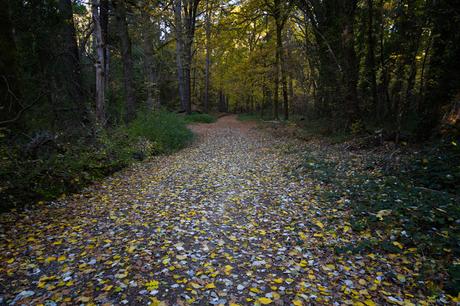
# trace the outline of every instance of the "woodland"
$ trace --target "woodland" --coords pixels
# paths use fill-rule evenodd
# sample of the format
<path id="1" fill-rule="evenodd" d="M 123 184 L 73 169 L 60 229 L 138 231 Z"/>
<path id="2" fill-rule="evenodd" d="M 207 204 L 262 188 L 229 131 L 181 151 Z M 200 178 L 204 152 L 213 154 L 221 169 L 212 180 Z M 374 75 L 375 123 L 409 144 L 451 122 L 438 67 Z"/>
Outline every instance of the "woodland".
<path id="1" fill-rule="evenodd" d="M 156 305 L 334 305 L 454 305 L 460 302 L 460 1 L 443 0 L 0 0 L 0 291 L 0 304 L 87 305 L 151 304 Z"/>

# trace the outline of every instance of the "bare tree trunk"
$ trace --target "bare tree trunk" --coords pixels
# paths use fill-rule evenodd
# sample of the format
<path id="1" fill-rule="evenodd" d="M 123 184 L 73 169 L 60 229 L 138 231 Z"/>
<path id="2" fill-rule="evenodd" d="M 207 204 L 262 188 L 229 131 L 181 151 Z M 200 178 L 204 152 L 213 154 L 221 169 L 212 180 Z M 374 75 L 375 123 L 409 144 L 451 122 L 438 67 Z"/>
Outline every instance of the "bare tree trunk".
<path id="1" fill-rule="evenodd" d="M 184 78 L 183 55 L 183 51 L 184 45 L 183 36 L 182 13 L 182 0 L 174 0 L 174 13 L 175 21 L 176 43 L 176 60 L 178 75 L 178 86 L 179 94 L 181 105 L 182 110 L 185 111 L 186 109 L 186 102 L 184 92 L 185 91 L 184 87 Z"/>
<path id="2" fill-rule="evenodd" d="M 286 70 L 285 64 L 283 44 L 282 37 L 282 31 L 284 26 L 282 21 L 277 21 L 276 24 L 277 30 L 276 28 L 277 40 L 277 53 L 279 65 L 279 68 L 281 72 L 281 81 L 283 97 L 283 102 L 284 120 L 289 120 L 289 106 L 287 85 Z"/>
<path id="3" fill-rule="evenodd" d="M 187 37 L 187 41 L 184 45 L 184 66 L 183 64 L 184 70 L 184 99 L 186 104 L 185 105 L 185 110 L 187 114 L 191 114 L 192 110 L 191 103 L 192 105 L 191 96 L 192 93 L 191 88 L 191 72 L 192 50 L 192 45 L 189 37 Z"/>
<path id="4" fill-rule="evenodd" d="M 145 79 L 147 94 L 147 98 L 146 105 L 148 109 L 153 110 L 158 110 L 160 107 L 159 98 L 157 94 L 157 74 L 155 69 L 154 60 L 154 50 L 153 45 L 154 39 L 154 35 L 152 35 L 152 23 L 150 22 L 150 18 L 147 11 L 143 10 L 141 14 L 143 19 L 143 39 L 144 59 Z M 157 31 L 154 28 L 153 31 Z"/>
<path id="5" fill-rule="evenodd" d="M 184 39 L 184 60 L 183 64 L 184 70 L 184 99 L 186 103 L 186 108 L 185 110 L 187 114 L 190 114 L 192 110 L 191 71 L 192 61 L 193 57 L 192 50 L 194 39 L 196 23 L 197 11 L 200 0 L 184 0 L 184 26 L 185 32 Z"/>
<path id="6" fill-rule="evenodd" d="M 343 0 L 345 9 L 344 16 L 344 29 L 342 34 L 342 38 L 344 51 L 344 76 L 345 78 L 344 83 L 346 92 L 345 99 L 345 103 L 344 107 L 346 108 L 348 120 L 347 125 L 349 125 L 358 118 L 359 108 L 357 88 L 358 80 L 358 65 L 356 53 L 354 46 L 355 41 L 354 32 L 354 21 L 357 4 L 357 0 Z"/>
<path id="7" fill-rule="evenodd" d="M 106 86 L 105 81 L 105 74 L 104 70 L 105 66 L 105 58 L 102 34 L 101 22 L 99 10 L 99 0 L 92 0 L 92 16 L 94 24 L 94 32 L 93 32 L 96 48 L 96 61 L 95 65 L 96 75 L 96 120 L 98 125 L 103 126 L 106 124 L 105 101 L 105 90 Z"/>
<path id="8" fill-rule="evenodd" d="M 113 2 L 117 18 L 118 32 L 120 40 L 121 46 L 121 57 L 123 65 L 123 81 L 124 87 L 126 116 L 125 117 L 127 122 L 128 122 L 134 119 L 136 110 L 135 101 L 134 89 L 133 82 L 133 64 L 132 57 L 131 42 L 128 31 L 128 27 L 126 17 L 126 4 L 124 0 L 117 0 Z"/>
<path id="9" fill-rule="evenodd" d="M 281 49 L 278 42 L 278 37 L 282 34 L 277 32 L 281 30 L 279 30 L 278 23 L 277 25 L 276 32 L 277 45 L 275 58 L 276 56 L 275 63 L 274 90 L 273 111 L 273 118 L 276 120 L 280 119 L 279 118 L 279 92 L 280 72 L 280 55 Z"/>
<path id="10" fill-rule="evenodd" d="M 63 62 L 62 68 L 66 74 L 66 78 L 63 85 L 70 101 L 76 104 L 76 120 L 78 121 L 84 119 L 85 115 L 85 106 L 81 80 L 81 72 L 79 54 L 73 18 L 72 0 L 59 0 L 59 9 L 62 15 L 62 37 L 64 41 L 63 44 L 63 55 L 61 58 Z"/>
<path id="11" fill-rule="evenodd" d="M 102 33 L 102 37 L 104 52 L 104 61 L 105 83 L 105 87 L 106 93 L 109 89 L 109 85 L 110 57 L 110 52 L 108 42 L 108 34 L 109 12 L 109 0 L 100 0 L 100 21 Z"/>
<path id="12" fill-rule="evenodd" d="M 0 125 L 16 124 L 21 114 L 24 109 L 21 105 L 21 100 L 19 74 L 17 55 L 17 50 L 13 34 L 13 26 L 11 22 L 9 4 L 9 0 L 0 0 L 1 7 L 0 14 L 0 58 L 3 60 L 0 60 L 0 95 L 1 99 L 0 112 Z"/>
<path id="13" fill-rule="evenodd" d="M 205 112 L 209 112 L 209 101 L 210 81 L 210 69 L 211 61 L 210 57 L 211 49 L 210 41 L 211 37 L 211 8 L 209 4 L 210 0 L 206 0 L 206 22 L 205 26 L 206 38 L 206 51 L 205 74 L 205 87 L 204 108 Z"/>
<path id="14" fill-rule="evenodd" d="M 367 0 L 368 8 L 368 22 L 367 41 L 368 49 L 367 58 L 367 62 L 369 73 L 371 92 L 372 97 L 373 111 L 378 112 L 377 107 L 378 102 L 377 89 L 376 73 L 375 56 L 375 50 L 374 27 L 374 13 L 373 0 Z"/>

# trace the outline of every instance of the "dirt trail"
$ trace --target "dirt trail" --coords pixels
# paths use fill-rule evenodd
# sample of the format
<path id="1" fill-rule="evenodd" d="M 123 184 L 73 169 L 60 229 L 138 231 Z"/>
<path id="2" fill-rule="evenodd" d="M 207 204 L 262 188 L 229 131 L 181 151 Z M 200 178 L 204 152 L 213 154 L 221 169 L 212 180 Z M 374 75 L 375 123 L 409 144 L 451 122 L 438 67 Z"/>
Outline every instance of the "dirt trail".
<path id="1" fill-rule="evenodd" d="M 410 274 L 415 273 L 416 263 L 374 254 L 364 256 L 336 254 L 333 247 L 358 240 L 344 221 L 345 211 L 325 205 L 315 192 L 319 182 L 291 178 L 288 172 L 302 162 L 301 151 L 307 149 L 299 143 L 277 138 L 256 129 L 255 124 L 238 122 L 234 116 L 226 116 L 214 124 L 199 124 L 191 127 L 199 137 L 196 144 L 171 156 L 157 158 L 152 162 L 139 164 L 104 180 L 81 193 L 42 206 L 33 211 L 0 215 L 0 304 L 18 304 L 72 305 L 76 304 L 135 305 L 153 304 L 178 305 L 193 303 L 197 305 L 267 304 L 280 305 L 332 304 L 361 302 L 370 305 L 381 303 L 413 303 L 424 298 L 418 293 L 415 281 Z M 405 274 L 404 283 L 394 278 L 399 274 Z"/>

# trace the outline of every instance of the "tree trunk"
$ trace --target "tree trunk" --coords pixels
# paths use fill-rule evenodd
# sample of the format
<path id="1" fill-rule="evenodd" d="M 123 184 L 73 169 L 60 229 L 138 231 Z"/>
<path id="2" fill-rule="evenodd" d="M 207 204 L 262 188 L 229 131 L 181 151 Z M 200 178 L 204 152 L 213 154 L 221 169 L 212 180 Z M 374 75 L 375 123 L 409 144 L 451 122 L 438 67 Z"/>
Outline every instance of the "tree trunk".
<path id="1" fill-rule="evenodd" d="M 0 125 L 16 125 L 23 109 L 21 106 L 21 99 L 19 74 L 17 52 L 13 34 L 13 27 L 11 22 L 9 4 L 9 0 L 0 0 L 0 4 L 2 8 L 0 11 L 0 66 L 0 95 L 1 99 L 0 112 Z"/>
<path id="2" fill-rule="evenodd" d="M 101 126 L 105 126 L 106 122 L 105 105 L 105 90 L 106 86 L 105 79 L 105 74 L 104 70 L 105 66 L 105 56 L 103 44 L 102 32 L 100 15 L 99 10 L 99 0 L 92 0 L 92 17 L 94 24 L 94 29 L 93 34 L 96 47 L 96 60 L 95 64 L 96 76 L 96 120 L 97 124 Z"/>
<path id="3" fill-rule="evenodd" d="M 184 77 L 183 54 L 184 45 L 183 36 L 182 13 L 182 0 L 174 0 L 174 13 L 175 23 L 176 45 L 176 61 L 178 76 L 178 87 L 181 106 L 182 110 L 185 111 L 187 107 L 184 93 L 185 89 Z"/>
<path id="4" fill-rule="evenodd" d="M 152 35 L 152 31 L 156 31 L 156 29 L 152 29 L 152 24 L 150 21 L 150 17 L 147 11 L 143 10 L 141 14 L 143 19 L 143 38 L 144 60 L 145 80 L 147 95 L 146 105 L 149 110 L 158 110 L 160 107 L 160 103 L 158 95 L 157 84 L 157 74 L 155 69 L 154 60 L 154 49 L 153 45 L 154 39 L 154 35 Z"/>
<path id="5" fill-rule="evenodd" d="M 192 45 L 190 41 L 189 40 L 190 38 L 188 37 L 186 42 L 184 46 L 184 92 L 185 107 L 185 110 L 187 114 L 191 114 L 192 105 L 191 100 L 191 75 L 192 49 Z"/>
<path id="6" fill-rule="evenodd" d="M 373 0 L 367 0 L 368 8 L 368 18 L 367 41 L 368 48 L 367 57 L 367 65 L 369 82 L 370 82 L 372 102 L 372 108 L 374 113 L 378 114 L 378 110 L 377 104 L 379 103 L 378 99 L 377 90 L 376 71 L 375 58 L 375 50 L 374 27 L 374 15 Z"/>
<path id="7" fill-rule="evenodd" d="M 344 57 L 344 61 L 343 65 L 344 69 L 344 73 L 345 97 L 345 107 L 347 114 L 347 126 L 348 126 L 358 119 L 359 108 L 357 88 L 358 80 L 358 65 L 356 53 L 354 46 L 355 41 L 354 30 L 354 21 L 357 4 L 357 0 L 343 0 L 345 5 L 344 16 L 344 21 L 342 37 Z"/>
<path id="8" fill-rule="evenodd" d="M 59 0 L 59 9 L 61 13 L 62 23 L 62 31 L 61 29 L 63 44 L 62 55 L 61 59 L 63 62 L 61 68 L 65 74 L 65 80 L 62 81 L 69 100 L 76 104 L 76 115 L 77 113 L 76 120 L 78 121 L 82 120 L 86 115 L 84 99 L 82 88 L 81 70 L 80 65 L 79 53 L 74 25 L 72 4 L 72 0 Z"/>
<path id="9" fill-rule="evenodd" d="M 118 34 L 120 41 L 121 52 L 121 56 L 123 67 L 123 80 L 125 100 L 125 119 L 128 123 L 134 119 L 136 110 L 135 101 L 134 87 L 133 82 L 133 64 L 132 57 L 131 42 L 128 31 L 128 27 L 126 17 L 126 4 L 124 0 L 117 0 L 113 2 L 114 4 L 114 8 L 116 13 L 118 29 Z"/>
<path id="10" fill-rule="evenodd" d="M 110 60 L 110 53 L 108 41 L 108 34 L 109 12 L 109 0 L 100 0 L 100 21 L 102 33 L 102 37 L 104 53 L 104 61 L 105 83 L 105 89 L 107 93 L 109 86 L 109 82 Z"/>
<path id="11" fill-rule="evenodd" d="M 210 0 L 206 0 L 206 18 L 205 16 L 206 22 L 205 28 L 206 40 L 206 51 L 205 74 L 205 87 L 204 108 L 205 112 L 209 112 L 209 102 L 210 80 L 210 72 L 211 58 L 210 60 L 211 46 L 210 42 L 211 36 L 211 8 L 209 4 Z"/>
<path id="12" fill-rule="evenodd" d="M 288 120 L 289 114 L 288 96 L 287 83 L 284 55 L 282 36 L 283 25 L 282 21 L 276 20 L 276 27 L 277 53 L 279 69 L 281 72 L 281 81 L 283 97 L 283 104 L 284 120 Z"/>

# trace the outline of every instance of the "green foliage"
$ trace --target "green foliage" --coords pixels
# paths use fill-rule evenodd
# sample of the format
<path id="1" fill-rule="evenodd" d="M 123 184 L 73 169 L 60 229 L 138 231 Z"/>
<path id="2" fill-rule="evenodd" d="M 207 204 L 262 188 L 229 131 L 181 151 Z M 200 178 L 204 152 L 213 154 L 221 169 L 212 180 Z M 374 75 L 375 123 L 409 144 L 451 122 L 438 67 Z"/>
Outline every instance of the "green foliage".
<path id="1" fill-rule="evenodd" d="M 91 183 L 125 167 L 134 161 L 146 158 L 152 155 L 170 153 L 182 148 L 190 142 L 193 136 L 192 132 L 186 128 L 186 123 L 176 114 L 165 112 L 141 114 L 131 125 L 111 130 L 103 130 L 94 138 L 82 138 L 77 141 L 58 138 L 40 146 L 33 154 L 27 151 L 27 145 L 17 141 L 13 143 L 6 141 L 7 137 L 2 137 L 0 145 L 0 210 L 4 210 L 14 207 L 19 207 L 39 201 L 53 199 L 63 194 L 77 191 Z"/>
<path id="2" fill-rule="evenodd" d="M 152 154 L 165 154 L 173 152 L 182 148 L 188 144 L 193 139 L 193 134 L 186 126 L 186 122 L 178 115 L 164 111 L 158 112 L 143 112 L 126 128 L 129 136 L 138 139 L 142 144 L 142 139 L 148 140 L 151 144 L 152 148 Z"/>
<path id="3" fill-rule="evenodd" d="M 397 169 L 382 170 L 377 167 L 378 162 L 369 157 L 359 161 L 355 158 L 339 157 L 331 157 L 326 154 L 319 156 L 307 154 L 306 159 L 300 170 L 303 174 L 321 182 L 325 185 L 318 191 L 327 203 L 334 203 L 335 207 L 351 212 L 349 221 L 354 231 L 361 232 L 364 238 L 361 242 L 348 245 L 338 245 L 335 251 L 356 253 L 381 251 L 382 252 L 398 253 L 411 247 L 416 248 L 418 253 L 423 254 L 432 260 L 429 266 L 423 268 L 437 270 L 440 278 L 433 279 L 438 282 L 442 281 L 439 270 L 450 276 L 450 280 L 442 285 L 456 295 L 460 288 L 458 277 L 458 265 L 455 265 L 455 258 L 460 258 L 460 208 L 458 204 L 459 198 L 459 176 L 458 162 L 454 163 L 460 157 L 457 148 L 446 149 L 445 144 L 428 148 L 420 155 L 408 159 L 404 166 Z M 405 246 L 402 250 L 391 243 L 398 240 Z M 425 277 L 434 277 L 427 271 Z"/>
<path id="4" fill-rule="evenodd" d="M 241 121 L 245 122 L 248 121 L 259 121 L 263 119 L 258 115 L 257 114 L 243 113 L 244 114 L 239 114 L 237 117 L 238 120 Z"/>
<path id="5" fill-rule="evenodd" d="M 217 121 L 217 119 L 215 116 L 208 114 L 193 113 L 185 116 L 184 119 L 187 123 L 191 123 L 195 122 L 200 123 L 213 123 Z"/>

